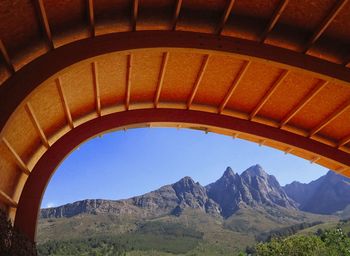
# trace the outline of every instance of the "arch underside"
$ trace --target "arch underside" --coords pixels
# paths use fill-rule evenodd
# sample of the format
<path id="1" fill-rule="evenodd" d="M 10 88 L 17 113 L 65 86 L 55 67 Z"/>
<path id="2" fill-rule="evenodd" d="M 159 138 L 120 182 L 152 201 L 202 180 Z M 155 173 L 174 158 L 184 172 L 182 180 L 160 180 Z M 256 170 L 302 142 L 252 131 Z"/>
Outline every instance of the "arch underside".
<path id="1" fill-rule="evenodd" d="M 89 23 L 83 23 L 77 18 L 66 24 L 59 13 L 62 8 L 74 17 L 74 10 L 83 6 L 70 6 L 69 1 L 61 1 L 61 6 L 55 6 L 55 1 L 36 0 L 34 8 L 27 0 L 14 3 L 21 6 L 23 22 L 0 14 L 0 54 L 0 109 L 0 204 L 6 208 L 18 227 L 34 240 L 36 217 L 42 194 L 51 175 L 62 159 L 81 142 L 105 130 L 149 126 L 166 126 L 198 129 L 248 140 L 296 155 L 350 177 L 350 72 L 348 66 L 348 52 L 344 50 L 350 40 L 347 12 L 350 8 L 348 1 L 323 1 L 313 12 L 313 20 L 298 14 L 312 8 L 306 2 L 298 6 L 292 1 L 267 1 L 263 4 L 258 1 L 245 1 L 236 7 L 234 1 L 170 1 L 154 1 L 153 5 L 136 0 L 117 8 L 126 8 L 117 13 L 120 17 L 116 24 L 108 13 L 108 2 L 86 1 Z M 98 19 L 104 12 L 107 18 L 99 24 Z M 14 25 L 24 30 L 17 35 Z M 71 143 L 62 143 L 75 136 Z M 11 1 L 4 0 L 3 5 L 7 6 Z M 241 13 L 237 19 L 232 13 Z"/>

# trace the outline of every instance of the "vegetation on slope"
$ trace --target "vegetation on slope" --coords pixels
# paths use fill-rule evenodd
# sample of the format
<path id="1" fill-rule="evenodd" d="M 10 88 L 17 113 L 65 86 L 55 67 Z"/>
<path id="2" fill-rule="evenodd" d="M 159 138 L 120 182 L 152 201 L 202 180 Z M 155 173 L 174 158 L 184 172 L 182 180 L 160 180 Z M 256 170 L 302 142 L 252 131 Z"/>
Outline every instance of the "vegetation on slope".
<path id="1" fill-rule="evenodd" d="M 295 224 L 304 221 L 310 223 L 321 220 L 323 221 L 336 220 L 332 217 L 302 213 L 286 210 L 279 214 L 277 209 L 258 209 L 246 208 L 239 211 L 239 213 L 226 220 L 222 218 L 213 216 L 194 209 L 185 209 L 180 216 L 166 215 L 157 218 L 144 220 L 129 219 L 106 215 L 84 215 L 67 218 L 46 219 L 40 220 L 38 245 L 39 255 L 119 255 L 116 253 L 124 253 L 128 256 L 138 256 L 159 255 L 164 256 L 183 255 L 190 256 L 201 255 L 205 256 L 228 255 L 236 255 L 241 251 L 245 251 L 247 246 L 252 246 L 256 243 L 256 239 L 264 230 L 273 230 L 279 234 L 285 234 L 281 231 L 289 228 L 295 230 Z M 312 224 L 305 224 L 301 227 L 305 227 Z M 250 223 L 248 226 L 243 223 Z M 281 230 L 275 228 L 282 228 Z"/>
<path id="2" fill-rule="evenodd" d="M 323 231 L 322 233 L 317 234 L 308 236 L 304 235 L 299 235 L 291 236 L 284 238 L 274 238 L 270 241 L 265 243 L 261 243 L 257 244 L 254 248 L 247 249 L 247 254 L 255 256 L 273 256 L 277 255 L 282 256 L 350 256 L 350 238 L 346 236 L 341 228 L 335 228 L 337 229 Z"/>

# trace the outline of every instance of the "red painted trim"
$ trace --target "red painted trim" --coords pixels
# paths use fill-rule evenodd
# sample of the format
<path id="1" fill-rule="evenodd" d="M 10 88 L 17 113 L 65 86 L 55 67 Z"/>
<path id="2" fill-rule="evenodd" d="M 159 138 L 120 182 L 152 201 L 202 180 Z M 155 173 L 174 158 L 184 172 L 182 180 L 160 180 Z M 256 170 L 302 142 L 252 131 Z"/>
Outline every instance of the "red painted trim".
<path id="1" fill-rule="evenodd" d="M 136 32 L 128 32 L 107 34 L 76 41 L 48 52 L 25 66 L 16 73 L 0 86 L 0 131 L 2 130 L 9 117 L 28 94 L 44 81 L 59 71 L 73 64 L 88 58 L 108 53 L 120 51 L 144 48 L 168 47 L 173 48 L 191 48 L 209 50 L 214 50 L 224 52 L 235 53 L 273 61 L 311 71 L 345 81 L 350 82 L 350 69 L 336 64 L 307 55 L 289 50 L 253 41 L 230 37 L 220 36 L 209 34 L 179 31 L 138 31 Z"/>
<path id="2" fill-rule="evenodd" d="M 194 123 L 199 125 L 208 126 L 214 126 L 251 134 L 274 140 L 296 147 L 307 150 L 350 166 L 350 155 L 337 149 L 305 137 L 276 128 L 250 121 L 222 115 L 204 112 L 189 110 L 163 109 L 144 109 L 116 113 L 97 118 L 87 122 L 75 128 L 66 134 L 50 147 L 37 163 L 28 178 L 21 195 L 16 213 L 15 224 L 19 229 L 31 239 L 34 240 L 37 221 L 37 215 L 43 193 L 51 176 L 61 162 L 75 147 L 91 137 L 102 132 L 112 129 L 128 125 L 141 123 L 154 122 Z"/>

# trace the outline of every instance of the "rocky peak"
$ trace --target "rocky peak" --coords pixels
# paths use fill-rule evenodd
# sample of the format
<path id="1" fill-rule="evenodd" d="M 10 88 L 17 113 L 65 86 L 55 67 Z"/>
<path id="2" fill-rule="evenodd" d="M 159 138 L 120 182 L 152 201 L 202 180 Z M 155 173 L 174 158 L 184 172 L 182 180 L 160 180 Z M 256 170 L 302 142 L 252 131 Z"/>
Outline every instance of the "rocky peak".
<path id="1" fill-rule="evenodd" d="M 201 198 L 205 200 L 207 197 L 207 195 L 204 187 L 197 183 L 190 177 L 186 176 L 177 182 L 172 185 L 173 188 L 178 198 L 181 200 L 185 199 L 191 196 L 195 197 L 196 198 Z"/>
<path id="2" fill-rule="evenodd" d="M 186 176 L 184 177 L 172 185 L 174 186 L 185 189 L 189 189 L 193 188 L 196 184 L 194 180 L 190 177 L 188 176 Z"/>
<path id="3" fill-rule="evenodd" d="M 350 204 L 350 179 L 334 172 L 330 171 L 325 175 L 318 179 L 307 184 L 297 182 L 293 182 L 285 186 L 284 189 L 288 195 L 296 201 L 299 205 L 299 209 L 309 212 L 321 214 L 330 214 L 344 209 L 348 205 Z"/>
<path id="4" fill-rule="evenodd" d="M 325 174 L 325 178 L 329 183 L 336 184 L 340 182 L 349 182 L 350 180 L 350 179 L 340 174 L 335 173 L 337 172 L 332 171 L 328 171 L 326 175 Z"/>
<path id="5" fill-rule="evenodd" d="M 223 175 L 225 177 L 231 177 L 235 175 L 235 174 L 231 167 L 227 167 Z"/>
<path id="6" fill-rule="evenodd" d="M 206 187 L 208 195 L 211 198 L 221 206 L 222 210 L 222 215 L 225 217 L 229 217 L 243 205 L 255 206 L 257 205 L 280 206 L 282 207 L 296 209 L 296 205 L 294 201 L 287 196 L 274 176 L 267 174 L 260 165 L 254 165 L 247 169 L 240 175 L 231 173 L 226 171 L 220 179 Z"/>
<path id="7" fill-rule="evenodd" d="M 259 164 L 257 164 L 255 165 L 250 167 L 242 173 L 242 177 L 253 177 L 258 176 L 262 178 L 267 178 L 268 176 L 268 175 L 264 170 Z"/>
<path id="8" fill-rule="evenodd" d="M 178 199 L 178 205 L 173 212 L 175 215 L 179 215 L 183 209 L 188 207 L 193 208 L 200 209 L 208 213 L 220 214 L 220 207 L 215 203 L 208 197 L 206 189 L 197 182 L 197 184 L 191 177 L 185 177 L 180 180 L 172 185 Z"/>

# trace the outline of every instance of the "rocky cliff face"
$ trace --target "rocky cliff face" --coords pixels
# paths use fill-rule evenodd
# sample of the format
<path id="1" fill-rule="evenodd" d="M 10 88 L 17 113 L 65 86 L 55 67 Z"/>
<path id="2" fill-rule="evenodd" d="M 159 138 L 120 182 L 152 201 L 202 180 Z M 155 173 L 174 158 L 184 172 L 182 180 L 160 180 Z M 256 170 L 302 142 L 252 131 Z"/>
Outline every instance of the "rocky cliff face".
<path id="1" fill-rule="evenodd" d="M 309 212 L 323 214 L 331 214 L 344 209 L 348 205 L 350 204 L 350 179 L 343 176 L 339 175 L 332 171 L 329 171 L 327 174 L 312 182 L 307 184 L 305 184 L 298 182 L 294 182 L 285 186 L 284 189 L 290 198 L 294 199 L 299 205 L 299 209 Z"/>
<path id="2" fill-rule="evenodd" d="M 244 204 L 252 207 L 260 205 L 275 206 L 279 206 L 290 209 L 297 209 L 297 206 L 294 201 L 289 198 L 283 190 L 274 176 L 267 174 L 260 165 L 255 165 L 246 170 L 240 175 L 234 173 L 231 168 L 227 168 L 223 176 L 219 180 L 214 183 L 210 184 L 206 187 L 210 198 L 211 198 L 221 206 L 222 210 L 222 215 L 227 218 L 239 209 Z"/>
<path id="3" fill-rule="evenodd" d="M 278 206 L 290 209 L 296 209 L 296 203 L 288 197 L 279 184 L 275 177 L 267 174 L 260 165 L 255 165 L 246 170 L 240 175 L 234 173 L 230 167 L 228 167 L 221 178 L 215 182 L 204 187 L 190 177 L 186 177 L 173 184 L 164 186 L 159 189 L 143 195 L 124 200 L 117 200 L 119 201 L 95 199 L 97 200 L 84 200 L 58 207 L 45 209 L 41 210 L 41 218 L 64 217 L 71 217 L 82 213 L 89 214 L 101 214 L 105 213 L 109 214 L 124 215 L 136 217 L 154 217 L 166 214 L 180 215 L 184 209 L 188 208 L 197 209 L 212 215 L 227 218 L 233 214 L 243 206 L 246 205 L 254 207 L 259 205 L 274 206 Z"/>
<path id="4" fill-rule="evenodd" d="M 122 215 L 139 213 L 141 210 L 125 201 L 123 200 L 115 201 L 111 200 L 93 199 L 86 199 L 88 200 L 83 200 L 57 207 L 44 209 L 40 210 L 40 218 L 52 218 L 71 217 L 80 214 L 84 213 L 89 214 L 100 214 L 105 213 L 118 215 Z"/>

